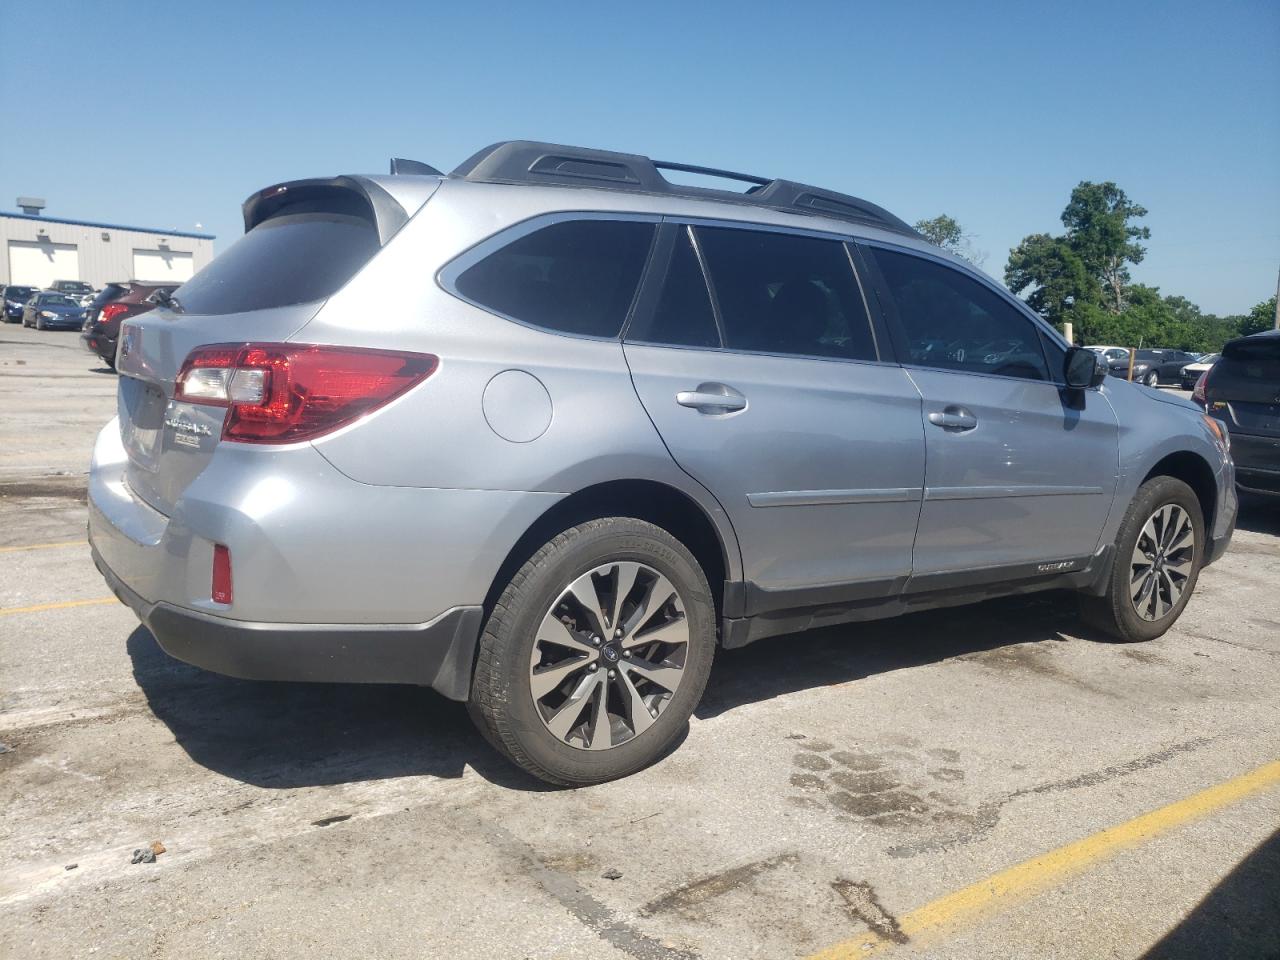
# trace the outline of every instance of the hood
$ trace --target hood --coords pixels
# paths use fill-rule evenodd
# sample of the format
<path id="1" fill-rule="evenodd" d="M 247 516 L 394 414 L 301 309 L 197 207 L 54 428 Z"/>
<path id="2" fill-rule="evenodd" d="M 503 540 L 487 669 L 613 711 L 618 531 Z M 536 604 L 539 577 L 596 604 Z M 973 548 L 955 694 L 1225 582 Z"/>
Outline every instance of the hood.
<path id="1" fill-rule="evenodd" d="M 1204 412 L 1198 406 L 1188 399 L 1168 391 L 1163 391 L 1153 387 L 1148 387 L 1134 383 L 1134 388 L 1140 391 L 1150 399 L 1182 408 L 1198 414 Z"/>
<path id="2" fill-rule="evenodd" d="M 56 304 L 41 305 L 37 309 L 43 311 L 56 313 L 64 315 L 79 314 L 84 312 L 83 306 L 78 305 Z"/>

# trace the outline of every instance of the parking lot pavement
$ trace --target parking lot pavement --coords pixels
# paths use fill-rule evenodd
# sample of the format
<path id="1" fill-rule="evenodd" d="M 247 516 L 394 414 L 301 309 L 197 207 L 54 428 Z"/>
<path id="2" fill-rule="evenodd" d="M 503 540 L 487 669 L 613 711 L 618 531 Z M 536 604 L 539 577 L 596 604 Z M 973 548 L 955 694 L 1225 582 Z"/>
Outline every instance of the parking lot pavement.
<path id="1" fill-rule="evenodd" d="M 94 429 L 113 414 L 111 381 L 69 335 L 0 329 L 0 690 L 0 957 L 218 957 L 364 954 L 385 957 L 689 958 L 911 956 L 959 957 L 1266 956 L 1280 950 L 1280 709 L 1280 510 L 1250 501 L 1230 552 L 1202 575 L 1196 595 L 1173 631 L 1148 645 L 1102 643 L 1075 619 L 1070 598 L 1048 594 L 785 637 L 719 655 L 705 700 L 679 749 L 654 767 L 624 781 L 576 791 L 553 791 L 520 775 L 484 745 L 459 705 L 414 688 L 252 683 L 211 675 L 169 659 L 101 583 L 85 546 L 82 480 L 55 471 L 83 471 Z M 131 865 L 131 853 L 157 839 L 166 848 L 155 863 Z"/>

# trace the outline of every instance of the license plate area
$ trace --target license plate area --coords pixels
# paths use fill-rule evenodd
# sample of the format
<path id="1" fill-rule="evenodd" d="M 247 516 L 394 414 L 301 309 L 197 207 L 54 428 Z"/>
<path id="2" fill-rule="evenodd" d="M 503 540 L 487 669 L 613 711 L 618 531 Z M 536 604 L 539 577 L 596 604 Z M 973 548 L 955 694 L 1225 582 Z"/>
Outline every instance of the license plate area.
<path id="1" fill-rule="evenodd" d="M 156 470 L 160 452 L 161 438 L 167 401 L 163 391 L 156 386 L 130 377 L 120 377 L 119 410 L 122 442 L 132 462 L 136 465 L 152 472 Z"/>

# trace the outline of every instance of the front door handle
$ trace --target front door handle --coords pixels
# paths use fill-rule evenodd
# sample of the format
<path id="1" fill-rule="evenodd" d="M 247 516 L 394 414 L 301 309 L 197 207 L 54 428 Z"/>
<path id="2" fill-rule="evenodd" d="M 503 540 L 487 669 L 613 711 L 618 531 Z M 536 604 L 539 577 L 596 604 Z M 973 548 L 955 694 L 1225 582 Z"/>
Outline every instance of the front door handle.
<path id="1" fill-rule="evenodd" d="M 692 391 L 681 391 L 676 394 L 676 401 L 679 405 L 696 409 L 701 413 L 716 414 L 740 411 L 747 407 L 746 397 L 732 388 L 720 383 L 701 383 Z"/>
<path id="2" fill-rule="evenodd" d="M 972 430 L 979 424 L 975 415 L 964 407 L 956 405 L 948 405 L 943 410 L 929 412 L 928 417 L 929 422 L 946 430 L 961 432 Z"/>

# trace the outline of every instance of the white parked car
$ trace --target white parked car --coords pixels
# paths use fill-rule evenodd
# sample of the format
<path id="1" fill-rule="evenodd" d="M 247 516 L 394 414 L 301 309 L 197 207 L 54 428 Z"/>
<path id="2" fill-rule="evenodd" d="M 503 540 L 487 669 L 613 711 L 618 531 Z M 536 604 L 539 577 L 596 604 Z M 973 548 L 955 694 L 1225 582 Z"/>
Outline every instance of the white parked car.
<path id="1" fill-rule="evenodd" d="M 1220 357 L 1220 352 L 1203 355 L 1198 361 L 1182 366 L 1180 373 L 1180 379 L 1182 390 L 1192 390 L 1201 376 L 1209 370 Z"/>

